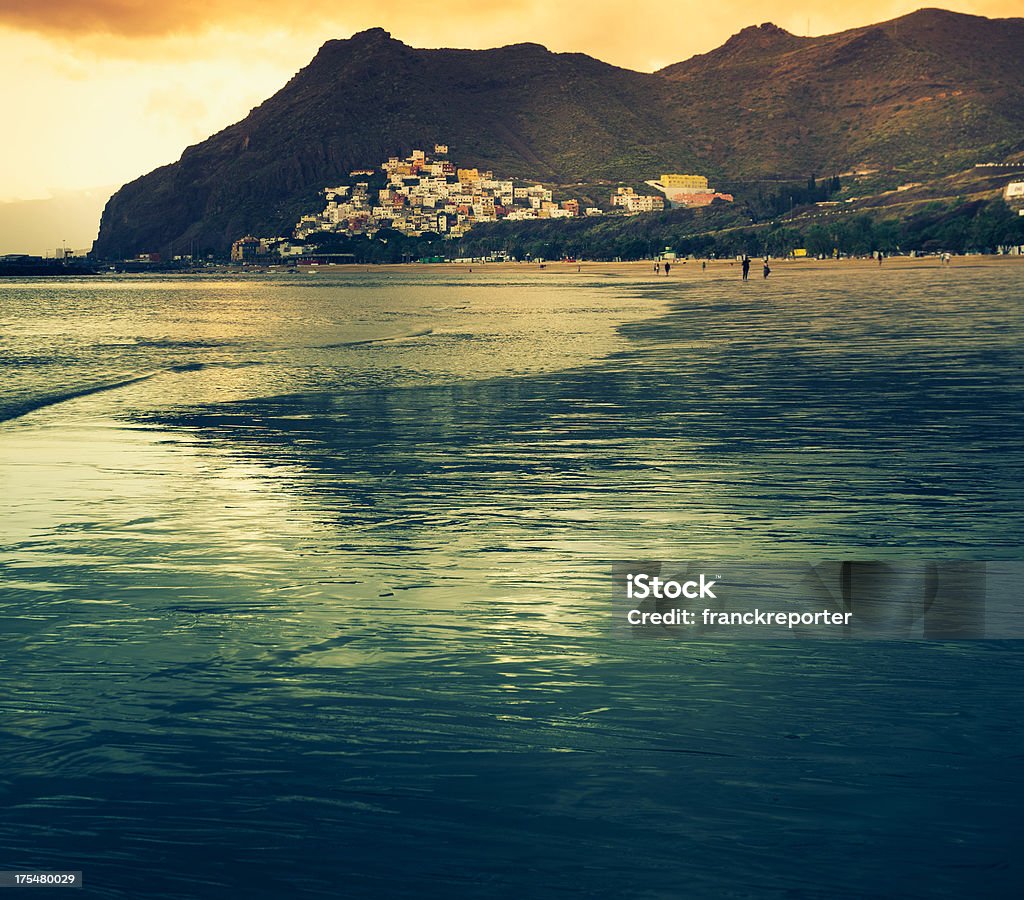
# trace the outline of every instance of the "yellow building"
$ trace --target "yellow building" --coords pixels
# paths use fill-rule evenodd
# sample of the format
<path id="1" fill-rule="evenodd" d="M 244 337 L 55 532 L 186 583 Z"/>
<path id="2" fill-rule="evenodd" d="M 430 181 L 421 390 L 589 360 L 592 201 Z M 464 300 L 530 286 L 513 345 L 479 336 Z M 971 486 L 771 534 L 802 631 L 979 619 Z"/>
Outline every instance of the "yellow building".
<path id="1" fill-rule="evenodd" d="M 662 174 L 660 180 L 660 184 L 666 188 L 683 188 L 702 192 L 708 190 L 708 180 L 705 176 L 684 174 Z"/>
<path id="2" fill-rule="evenodd" d="M 460 183 L 471 183 L 480 180 L 480 175 L 477 168 L 467 169 L 457 169 L 457 176 Z"/>
<path id="3" fill-rule="evenodd" d="M 260 246 L 260 240 L 250 235 L 248 235 L 232 243 L 231 254 L 231 260 L 234 262 L 255 262 Z"/>

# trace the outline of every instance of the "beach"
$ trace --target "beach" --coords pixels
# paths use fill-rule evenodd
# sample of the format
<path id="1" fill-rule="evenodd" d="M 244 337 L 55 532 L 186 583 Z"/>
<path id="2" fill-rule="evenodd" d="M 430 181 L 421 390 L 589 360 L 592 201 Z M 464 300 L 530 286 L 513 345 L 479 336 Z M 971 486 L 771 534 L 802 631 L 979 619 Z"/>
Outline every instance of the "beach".
<path id="1" fill-rule="evenodd" d="M 81 869 L 95 897 L 333 896 L 528 895 L 600 896 L 612 883 L 623 896 L 965 896 L 982 873 L 993 896 L 1018 886 L 1022 652 L 1016 642 L 661 644 L 609 636 L 610 563 L 624 559 L 1020 559 L 1024 373 L 1019 257 L 772 262 L 772 277 L 741 283 L 738 263 L 689 261 L 656 278 L 649 262 L 337 267 L 299 274 L 0 281 L 6 356 L 0 446 L 6 476 L 0 600 L 7 626 L 7 661 L 1 673 L 4 813 L 0 841 L 12 857 L 43 868 Z M 857 883 L 835 875 L 857 858 Z"/>
<path id="2" fill-rule="evenodd" d="M 301 265 L 295 267 L 296 272 L 338 275 L 374 274 L 435 274 L 464 275 L 494 273 L 507 274 L 584 275 L 588 277 L 622 277 L 644 281 L 667 277 L 701 276 L 706 277 L 740 277 L 740 262 L 736 259 L 669 259 L 672 269 L 666 277 L 663 261 L 659 260 L 659 272 L 654 271 L 655 260 L 602 261 L 584 260 L 552 260 L 540 262 L 511 261 L 380 264 L 369 265 L 353 264 Z M 992 268 L 1011 271 L 1024 264 L 1024 257 L 1011 255 L 978 255 L 951 257 L 947 263 L 938 255 L 884 257 L 882 267 L 903 270 L 951 267 Z M 771 275 L 862 271 L 880 268 L 877 259 L 867 258 L 818 259 L 810 257 L 770 258 Z M 251 275 L 283 272 L 288 267 L 281 265 L 271 267 L 253 265 L 221 270 L 226 274 L 242 272 Z M 761 277 L 760 258 L 752 259 L 754 275 Z"/>

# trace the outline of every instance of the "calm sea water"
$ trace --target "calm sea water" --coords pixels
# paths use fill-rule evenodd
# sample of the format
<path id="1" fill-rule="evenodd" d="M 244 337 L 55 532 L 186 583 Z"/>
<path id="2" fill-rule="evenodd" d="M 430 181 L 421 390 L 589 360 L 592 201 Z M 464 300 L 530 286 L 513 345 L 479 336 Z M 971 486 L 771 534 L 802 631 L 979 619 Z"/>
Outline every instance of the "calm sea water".
<path id="1" fill-rule="evenodd" d="M 84 869 L 87 894 L 113 898 L 476 896 L 916 897 L 1011 896 L 1019 891 L 1024 787 L 1024 653 L 1015 642 L 657 644 L 614 640 L 606 633 L 609 559 L 1021 558 L 1024 266 L 785 271 L 778 278 L 741 284 L 731 271 L 649 283 L 602 276 L 466 275 L 0 282 L 0 457 L 3 467 L 0 707 L 0 868 Z"/>

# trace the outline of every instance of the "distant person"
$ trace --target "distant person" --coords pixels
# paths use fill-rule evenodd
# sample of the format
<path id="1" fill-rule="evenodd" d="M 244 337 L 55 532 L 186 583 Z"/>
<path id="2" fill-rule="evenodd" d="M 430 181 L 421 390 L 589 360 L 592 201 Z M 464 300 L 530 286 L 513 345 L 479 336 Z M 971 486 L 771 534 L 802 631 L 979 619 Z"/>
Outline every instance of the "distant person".
<path id="1" fill-rule="evenodd" d="M 766 256 L 763 266 L 763 278 L 766 279 L 770 276 L 771 271 L 767 257 Z"/>
<path id="2" fill-rule="evenodd" d="M 878 265 L 881 266 L 883 262 L 884 255 L 882 251 L 878 250 L 877 255 Z"/>
<path id="3" fill-rule="evenodd" d="M 654 266 L 654 271 L 655 275 L 660 274 L 660 262 L 655 261 Z"/>
<path id="4" fill-rule="evenodd" d="M 742 280 L 748 280 L 749 273 L 750 269 L 750 260 L 748 256 L 744 255 L 742 259 Z"/>
<path id="5" fill-rule="evenodd" d="M 702 260 L 702 271 L 706 270 L 707 265 L 707 261 L 706 260 Z"/>
<path id="6" fill-rule="evenodd" d="M 664 267 L 666 276 L 669 276 L 671 267 L 670 263 L 666 261 L 665 265 Z"/>

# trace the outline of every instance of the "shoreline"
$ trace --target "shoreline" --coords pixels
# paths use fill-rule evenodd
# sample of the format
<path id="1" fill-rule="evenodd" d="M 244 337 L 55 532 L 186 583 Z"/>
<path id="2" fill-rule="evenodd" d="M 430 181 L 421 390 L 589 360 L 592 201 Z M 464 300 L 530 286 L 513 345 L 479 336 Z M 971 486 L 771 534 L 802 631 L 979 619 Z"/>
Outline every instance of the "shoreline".
<path id="1" fill-rule="evenodd" d="M 462 274 L 496 272 L 575 275 L 626 275 L 650 280 L 667 278 L 663 270 L 656 275 L 653 270 L 654 259 L 617 262 L 602 262 L 598 261 L 533 263 L 521 262 L 356 264 L 340 264 L 297 266 L 298 272 L 325 271 L 332 274 L 352 271 L 356 273 L 377 272 L 458 272 Z M 769 257 L 773 275 L 784 272 L 817 271 L 833 269 L 850 270 L 884 271 L 889 267 L 904 269 L 919 269 L 1009 266 L 1024 264 L 1024 256 L 979 256 L 953 257 L 951 262 L 943 263 L 939 257 L 886 257 L 880 267 L 876 259 L 800 259 Z M 700 259 L 671 261 L 671 278 L 686 275 L 739 273 L 740 263 L 732 259 L 708 260 L 705 270 Z M 751 257 L 751 278 L 760 277 L 760 257 Z M 280 268 L 261 267 L 252 271 L 269 274 L 279 274 Z"/>
<path id="2" fill-rule="evenodd" d="M 443 263 L 318 264 L 289 266 L 240 266 L 220 265 L 210 268 L 184 271 L 122 272 L 99 273 L 100 277 L 106 276 L 187 275 L 235 275 L 241 277 L 264 275 L 328 274 L 333 275 L 394 274 L 466 275 L 503 274 L 570 275 L 620 277 L 646 281 L 731 275 L 739 276 L 739 262 L 733 259 L 706 260 L 706 269 L 700 259 L 671 261 L 671 273 L 666 277 L 663 266 L 657 275 L 653 270 L 655 260 L 641 260 L 616 262 L 590 261 L 515 262 Z M 770 257 L 771 276 L 816 271 L 876 271 L 949 268 L 1008 267 L 1024 265 L 1024 256 L 998 255 L 955 256 L 946 264 L 937 256 L 919 257 L 897 256 L 885 258 L 880 267 L 877 260 L 852 258 L 819 260 L 806 258 Z M 750 280 L 761 280 L 761 257 L 751 257 Z"/>
<path id="3" fill-rule="evenodd" d="M 667 279 L 739 275 L 739 261 L 732 259 L 688 259 L 671 261 L 671 273 L 666 277 L 662 261 L 659 273 L 653 271 L 655 260 L 614 261 L 476 262 L 347 264 L 271 265 L 236 265 L 218 264 L 196 269 L 170 269 L 156 268 L 152 270 L 76 272 L 25 272 L 0 274 L 0 279 L 77 278 L 95 279 L 184 276 L 232 276 L 239 277 L 326 274 L 334 275 L 393 274 L 465 275 L 500 274 L 569 275 L 621 277 L 645 281 L 662 281 Z M 827 271 L 871 271 L 982 268 L 1024 266 L 1024 255 L 979 255 L 955 256 L 946 264 L 937 256 L 916 257 L 904 256 L 885 257 L 881 266 L 873 258 L 826 259 L 769 257 L 772 276 Z M 761 280 L 761 257 L 751 257 L 750 280 Z"/>

